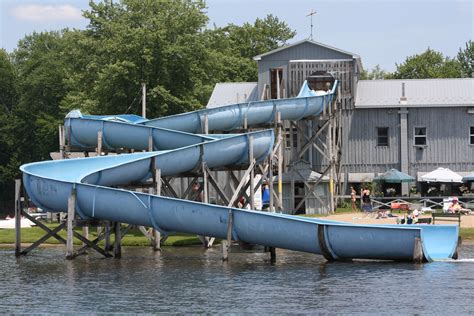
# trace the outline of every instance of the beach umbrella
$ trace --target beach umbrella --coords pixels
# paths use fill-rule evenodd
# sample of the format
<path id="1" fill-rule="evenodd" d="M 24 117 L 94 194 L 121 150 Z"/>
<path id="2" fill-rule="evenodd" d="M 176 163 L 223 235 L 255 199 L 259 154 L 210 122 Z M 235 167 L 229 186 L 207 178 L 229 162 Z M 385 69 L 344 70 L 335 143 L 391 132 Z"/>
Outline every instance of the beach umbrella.
<path id="1" fill-rule="evenodd" d="M 416 179 L 409 175 L 399 171 L 396 169 L 390 169 L 390 170 L 381 175 L 378 176 L 374 178 L 374 180 L 379 181 L 383 181 L 387 183 L 395 183 L 410 182 L 414 182 L 415 180 Z"/>
<path id="2" fill-rule="evenodd" d="M 474 172 L 471 173 L 467 175 L 462 178 L 463 181 L 474 181 Z"/>
<path id="3" fill-rule="evenodd" d="M 447 168 L 437 168 L 437 169 L 422 176 L 421 175 L 421 180 L 425 182 L 432 182 L 453 183 L 462 183 L 462 176 L 458 174 Z"/>

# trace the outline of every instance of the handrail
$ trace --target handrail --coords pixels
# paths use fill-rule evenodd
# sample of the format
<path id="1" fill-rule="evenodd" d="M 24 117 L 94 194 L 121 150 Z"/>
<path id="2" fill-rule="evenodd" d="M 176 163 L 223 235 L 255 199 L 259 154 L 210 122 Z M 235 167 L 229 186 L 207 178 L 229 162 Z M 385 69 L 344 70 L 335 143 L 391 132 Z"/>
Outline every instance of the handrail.
<path id="1" fill-rule="evenodd" d="M 443 207 L 443 200 L 448 198 L 452 198 L 454 196 L 423 196 L 419 197 L 405 196 L 396 196 L 394 197 L 372 197 L 371 202 L 377 205 L 372 208 L 377 209 L 383 207 L 383 206 L 390 207 L 392 202 L 393 203 L 422 204 L 423 204 L 423 207 L 433 207 L 431 206 L 439 207 Z M 474 203 L 474 197 L 470 196 L 459 196 L 458 199 L 460 204 L 463 206 Z M 352 197 L 349 195 L 341 195 L 336 197 L 339 199 L 349 199 Z M 356 196 L 357 199 L 360 199 L 360 196 Z M 417 203 L 413 203 L 414 200 Z"/>

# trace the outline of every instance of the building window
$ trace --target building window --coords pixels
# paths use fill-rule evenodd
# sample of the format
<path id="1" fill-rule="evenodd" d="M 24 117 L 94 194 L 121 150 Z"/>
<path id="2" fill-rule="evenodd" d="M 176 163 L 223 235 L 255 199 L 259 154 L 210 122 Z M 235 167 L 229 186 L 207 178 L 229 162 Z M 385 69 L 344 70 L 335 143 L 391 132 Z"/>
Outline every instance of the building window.
<path id="1" fill-rule="evenodd" d="M 474 145 L 474 126 L 470 126 L 470 144 L 473 145 Z"/>
<path id="2" fill-rule="evenodd" d="M 414 138 L 415 146 L 424 146 L 427 144 L 426 139 L 426 127 L 415 127 L 415 133 Z"/>
<path id="3" fill-rule="evenodd" d="M 389 128 L 387 127 L 377 127 L 377 146 L 389 146 L 389 141 L 388 132 Z"/>

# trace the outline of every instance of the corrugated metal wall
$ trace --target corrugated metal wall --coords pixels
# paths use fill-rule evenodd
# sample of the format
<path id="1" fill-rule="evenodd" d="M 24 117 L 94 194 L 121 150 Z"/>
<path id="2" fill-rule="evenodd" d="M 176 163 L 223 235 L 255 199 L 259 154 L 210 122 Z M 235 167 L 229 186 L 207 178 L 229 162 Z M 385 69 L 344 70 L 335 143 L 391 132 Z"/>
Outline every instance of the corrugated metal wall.
<path id="1" fill-rule="evenodd" d="M 474 114 L 467 114 L 467 109 L 463 107 L 455 108 L 408 108 L 408 150 L 409 172 L 413 177 L 418 172 L 426 172 L 431 171 L 438 167 L 447 167 L 455 171 L 465 172 L 474 170 L 474 146 L 469 144 L 469 127 L 474 125 Z M 384 172 L 390 168 L 400 168 L 400 116 L 397 109 L 357 109 L 351 112 L 346 111 L 343 116 L 343 151 L 342 162 L 348 172 L 360 173 L 371 172 L 379 173 Z M 414 146 L 414 127 L 427 127 L 427 146 L 422 148 Z M 377 146 L 377 127 L 389 127 L 389 147 Z M 312 161 L 320 162 L 316 156 Z"/>
<path id="2" fill-rule="evenodd" d="M 428 172 L 433 170 L 438 167 L 447 167 L 454 171 L 463 171 L 465 172 L 474 170 L 474 145 L 469 145 L 469 127 L 474 125 L 474 114 L 468 114 L 466 107 L 453 107 L 449 108 L 408 108 L 408 140 L 409 170 L 411 175 L 416 175 L 416 172 Z M 427 146 L 423 148 L 414 146 L 414 127 L 426 127 L 427 137 Z"/>
<path id="3" fill-rule="evenodd" d="M 400 136 L 399 115 L 397 109 L 373 109 L 367 110 L 363 109 L 344 113 L 343 118 L 343 149 L 342 162 L 350 172 L 384 172 L 389 168 L 399 168 L 400 152 L 399 153 Z M 388 127 L 389 139 L 389 146 L 377 146 L 377 127 Z"/>

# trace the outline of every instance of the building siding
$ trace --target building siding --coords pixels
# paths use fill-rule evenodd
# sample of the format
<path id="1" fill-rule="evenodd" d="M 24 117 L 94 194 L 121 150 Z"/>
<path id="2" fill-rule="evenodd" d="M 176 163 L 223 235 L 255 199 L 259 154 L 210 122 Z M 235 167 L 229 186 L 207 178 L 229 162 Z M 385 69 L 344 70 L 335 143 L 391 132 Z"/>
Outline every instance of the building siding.
<path id="1" fill-rule="evenodd" d="M 261 61 L 286 61 L 298 59 L 351 59 L 354 57 L 352 55 L 343 53 L 329 48 L 313 44 L 309 42 L 305 42 L 288 48 L 263 57 L 262 56 Z"/>
<path id="2" fill-rule="evenodd" d="M 474 170 L 474 145 L 469 145 L 469 127 L 474 125 L 474 114 L 467 114 L 467 108 L 414 108 L 408 109 L 407 122 L 408 146 L 407 150 L 408 158 L 408 173 L 416 178 L 418 172 L 428 172 L 440 167 L 447 167 L 454 171 L 465 172 Z M 346 111 L 343 116 L 343 149 L 342 162 L 345 171 L 353 173 L 379 173 L 384 172 L 391 168 L 401 169 L 400 115 L 397 108 L 391 109 L 357 109 L 351 112 Z M 414 127 L 427 127 L 427 147 L 414 147 Z M 389 147 L 377 146 L 377 132 L 376 127 L 389 127 Z M 320 163 L 319 158 L 315 157 L 314 161 Z"/>
<path id="3" fill-rule="evenodd" d="M 287 94 L 288 96 L 289 88 L 288 66 L 290 60 L 334 60 L 347 59 L 352 60 L 353 56 L 324 47 L 307 42 L 302 43 L 263 57 L 258 62 L 258 93 L 259 97 L 262 95 L 264 84 L 270 85 L 270 69 L 279 68 L 283 68 L 283 78 L 285 83 Z"/>
<path id="4" fill-rule="evenodd" d="M 375 109 L 367 110 L 363 110 L 346 111 L 343 116 L 343 148 L 342 163 L 349 172 L 384 172 L 389 168 L 400 168 L 400 134 L 399 115 L 397 109 Z M 377 127 L 388 127 L 389 146 L 377 146 Z"/>
<path id="5" fill-rule="evenodd" d="M 408 109 L 408 141 L 409 171 L 412 176 L 416 176 L 416 172 L 428 172 L 433 170 L 438 167 L 448 167 L 454 171 L 465 172 L 474 170 L 474 145 L 469 145 L 469 127 L 474 125 L 474 114 L 468 114 L 466 107 L 449 108 L 414 108 Z M 427 147 L 414 147 L 414 127 L 426 127 L 427 137 Z"/>

